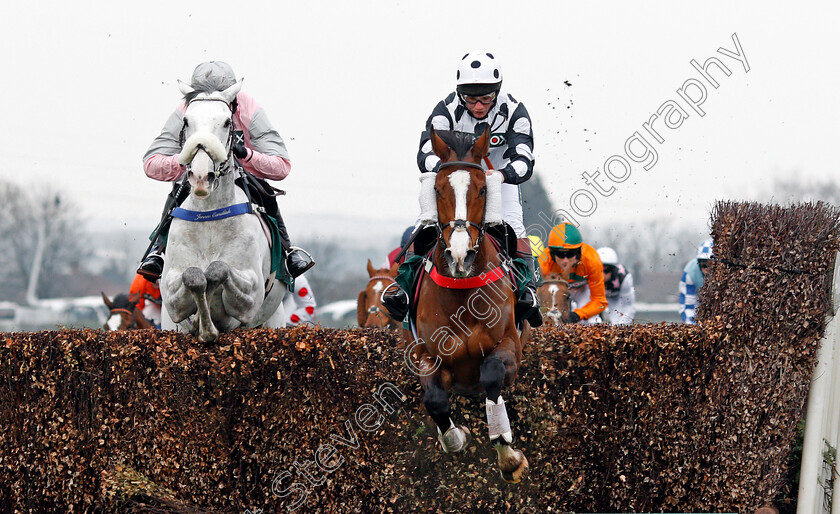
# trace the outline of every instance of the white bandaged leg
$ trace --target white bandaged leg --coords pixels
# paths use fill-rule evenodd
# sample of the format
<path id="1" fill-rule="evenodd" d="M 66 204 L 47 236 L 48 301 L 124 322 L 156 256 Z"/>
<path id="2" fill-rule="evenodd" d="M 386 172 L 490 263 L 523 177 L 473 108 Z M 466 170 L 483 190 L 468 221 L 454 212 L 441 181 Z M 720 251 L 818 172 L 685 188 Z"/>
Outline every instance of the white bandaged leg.
<path id="1" fill-rule="evenodd" d="M 503 398 L 500 396 L 497 403 L 488 398 L 486 401 L 486 414 L 490 440 L 492 441 L 500 436 L 509 444 L 512 442 L 512 433 Z"/>
<path id="2" fill-rule="evenodd" d="M 502 195 L 502 175 L 499 173 L 494 173 L 486 178 L 486 182 L 487 192 L 485 208 L 485 222 L 489 225 L 495 225 L 503 222 Z"/>
<path id="3" fill-rule="evenodd" d="M 438 220 L 437 206 L 436 201 L 436 196 L 434 188 L 437 175 L 434 173 L 422 173 L 420 176 L 421 188 L 419 197 L 420 209 L 420 224 L 436 224 Z"/>

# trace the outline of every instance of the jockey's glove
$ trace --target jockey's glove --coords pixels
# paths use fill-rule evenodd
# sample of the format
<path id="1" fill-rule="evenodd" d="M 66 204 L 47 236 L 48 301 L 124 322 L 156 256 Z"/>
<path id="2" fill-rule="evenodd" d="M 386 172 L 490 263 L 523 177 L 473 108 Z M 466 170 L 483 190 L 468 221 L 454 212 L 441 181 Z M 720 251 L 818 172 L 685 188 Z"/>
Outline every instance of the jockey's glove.
<path id="1" fill-rule="evenodd" d="M 572 323 L 576 323 L 580 321 L 581 319 L 580 315 L 579 315 L 574 311 L 572 311 L 569 315 L 569 321 Z"/>
<path id="2" fill-rule="evenodd" d="M 246 158 L 247 154 L 247 150 L 243 144 L 239 143 L 238 143 L 236 144 L 235 144 L 232 151 L 236 158 L 241 159 L 242 159 Z"/>

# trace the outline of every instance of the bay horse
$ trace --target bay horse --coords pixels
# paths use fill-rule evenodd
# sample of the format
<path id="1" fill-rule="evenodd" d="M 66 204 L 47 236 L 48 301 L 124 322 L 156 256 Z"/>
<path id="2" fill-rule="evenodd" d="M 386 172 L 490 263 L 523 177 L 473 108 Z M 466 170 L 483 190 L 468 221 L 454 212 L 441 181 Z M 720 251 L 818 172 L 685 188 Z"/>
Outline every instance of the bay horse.
<path id="1" fill-rule="evenodd" d="M 105 331 L 110 330 L 117 331 L 139 329 L 154 328 L 154 326 L 143 314 L 141 310 L 137 306 L 137 302 L 130 299 L 129 295 L 123 294 L 116 295 L 113 300 L 109 299 L 107 295 L 102 291 L 102 297 L 105 304 L 109 310 L 109 315 L 104 327 Z"/>
<path id="2" fill-rule="evenodd" d="M 397 329 L 401 326 L 400 322 L 391 318 L 381 302 L 381 293 L 388 285 L 395 282 L 399 265 L 396 264 L 390 268 L 383 268 L 375 269 L 368 258 L 367 265 L 369 280 L 365 288 L 359 292 L 357 299 L 357 322 L 361 328 L 382 328 Z"/>
<path id="3" fill-rule="evenodd" d="M 571 310 L 571 300 L 569 292 L 569 279 L 570 271 L 563 273 L 550 273 L 543 279 L 543 283 L 537 290 L 537 296 L 544 315 L 553 321 L 556 327 L 569 322 L 569 317 Z"/>
<path id="4" fill-rule="evenodd" d="M 241 80 L 223 91 L 197 90 L 179 81 L 186 104 L 181 135 L 182 148 L 178 161 L 185 166 L 191 190 L 181 207 L 175 210 L 168 235 L 167 254 L 160 282 L 163 303 L 162 328 L 190 331 L 202 342 L 214 342 L 221 331 L 229 331 L 240 326 L 277 328 L 286 325 L 282 301 L 287 289 L 271 272 L 271 247 L 258 216 L 252 209 L 245 192 L 233 183 L 238 174 L 232 154 L 234 132 L 232 103 L 243 84 Z"/>
<path id="5" fill-rule="evenodd" d="M 488 152 L 490 135 L 489 128 L 480 136 L 461 132 L 435 131 L 430 129 L 432 149 L 441 160 L 438 173 L 421 179 L 434 179 L 433 202 L 436 207 L 437 237 L 431 261 L 424 262 L 423 269 L 430 270 L 422 276 L 416 303 L 416 322 L 412 332 L 402 331 L 407 343 L 406 356 L 414 355 L 413 366 L 425 391 L 423 403 L 438 429 L 438 439 L 445 453 L 464 451 L 469 441 L 469 430 L 463 426 L 456 426 L 450 417 L 449 393 L 475 395 L 484 392 L 489 438 L 495 449 L 502 478 L 509 483 L 518 483 L 528 468 L 527 460 L 522 452 L 512 447 L 512 432 L 504 400 L 501 395 L 502 388 L 511 386 L 517 374 L 522 357 L 523 341 L 530 337 L 530 328 L 525 321 L 521 336 L 516 327 L 514 317 L 515 294 L 512 279 L 502 264 L 500 251 L 490 237 L 485 237 L 488 223 L 501 223 L 501 175 L 487 176 L 480 163 Z M 430 203 L 421 192 L 421 205 Z"/>

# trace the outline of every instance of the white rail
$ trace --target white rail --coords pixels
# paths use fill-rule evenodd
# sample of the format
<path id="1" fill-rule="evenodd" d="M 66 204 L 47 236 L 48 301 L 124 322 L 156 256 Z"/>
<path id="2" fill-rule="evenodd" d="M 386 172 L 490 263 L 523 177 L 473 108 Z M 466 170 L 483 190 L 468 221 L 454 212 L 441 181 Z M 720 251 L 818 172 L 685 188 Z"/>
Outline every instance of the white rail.
<path id="1" fill-rule="evenodd" d="M 818 351 L 818 362 L 813 375 L 808 398 L 805 430 L 802 453 L 797 508 L 797 514 L 840 514 L 840 482 L 837 478 L 836 450 L 840 444 L 840 316 L 836 316 L 840 305 L 840 252 L 835 260 L 832 291 L 832 302 L 825 334 Z M 832 497 L 838 500 L 832 502 Z"/>

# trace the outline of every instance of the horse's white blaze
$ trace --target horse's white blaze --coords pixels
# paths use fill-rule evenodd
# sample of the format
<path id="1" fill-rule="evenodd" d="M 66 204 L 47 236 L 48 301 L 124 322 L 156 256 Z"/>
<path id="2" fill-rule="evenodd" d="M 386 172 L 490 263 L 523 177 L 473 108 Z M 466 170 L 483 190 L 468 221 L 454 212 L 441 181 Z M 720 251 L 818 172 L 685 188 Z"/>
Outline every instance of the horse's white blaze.
<path id="1" fill-rule="evenodd" d="M 449 181 L 454 191 L 455 199 L 455 219 L 463 220 L 467 220 L 467 194 L 470 183 L 470 174 L 466 171 L 460 170 L 452 173 L 449 177 Z"/>
<path id="2" fill-rule="evenodd" d="M 470 183 L 470 174 L 466 171 L 455 171 L 449 177 L 449 181 L 454 191 L 455 203 L 455 211 L 454 218 L 457 220 L 467 220 L 467 195 Z M 450 238 L 450 244 L 449 249 L 454 262 L 457 263 L 459 269 L 463 270 L 463 266 L 467 253 L 470 248 L 470 238 L 468 230 L 459 228 L 454 230 Z"/>
<path id="3" fill-rule="evenodd" d="M 382 290 L 384 286 L 382 281 L 377 281 L 373 284 L 372 288 L 376 293 L 380 293 Z"/>
<path id="4" fill-rule="evenodd" d="M 120 328 L 122 321 L 122 316 L 119 314 L 111 314 L 108 319 L 106 323 L 110 331 L 116 331 Z"/>

